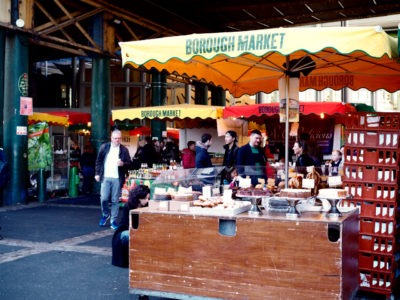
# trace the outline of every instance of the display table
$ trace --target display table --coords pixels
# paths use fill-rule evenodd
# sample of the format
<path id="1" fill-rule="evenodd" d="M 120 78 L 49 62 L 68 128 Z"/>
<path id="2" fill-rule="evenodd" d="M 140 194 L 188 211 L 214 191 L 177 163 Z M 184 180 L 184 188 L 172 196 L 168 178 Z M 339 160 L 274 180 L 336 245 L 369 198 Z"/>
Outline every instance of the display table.
<path id="1" fill-rule="evenodd" d="M 233 299 L 351 299 L 358 287 L 357 269 L 358 259 L 358 210 L 347 213 L 335 220 L 329 219 L 322 213 L 303 213 L 297 220 L 287 219 L 283 213 L 266 213 L 260 216 L 250 216 L 246 213 L 231 217 L 193 215 L 189 213 L 181 213 L 154 211 L 144 208 L 131 211 L 130 242 L 130 264 L 129 281 L 130 293 L 184 299 L 195 296 L 199 297 Z"/>

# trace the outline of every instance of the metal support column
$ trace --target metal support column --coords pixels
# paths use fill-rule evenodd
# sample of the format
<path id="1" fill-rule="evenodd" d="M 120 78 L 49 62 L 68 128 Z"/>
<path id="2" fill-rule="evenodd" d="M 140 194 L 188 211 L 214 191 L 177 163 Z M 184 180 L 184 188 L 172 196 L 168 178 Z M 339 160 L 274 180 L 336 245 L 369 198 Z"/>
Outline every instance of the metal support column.
<path id="1" fill-rule="evenodd" d="M 5 59 L 4 61 L 5 55 L 5 38 L 6 32 L 4 29 L 0 29 L 0 111 L 4 112 L 4 103 L 5 99 L 4 94 L 4 75 Z M 3 148 L 4 143 L 3 138 L 4 140 L 4 128 L 2 125 L 0 132 L 0 147 Z M 0 114 L 0 124 L 3 124 L 3 114 Z M 1 201 L 0 204 L 1 206 Z"/>
<path id="2" fill-rule="evenodd" d="M 111 108 L 110 101 L 111 96 L 110 93 L 110 58 L 103 58 L 97 57 L 93 58 L 92 69 L 91 116 L 91 142 L 97 154 L 102 144 L 110 140 L 110 112 Z M 95 182 L 93 191 L 100 192 L 100 183 Z"/>
<path id="3" fill-rule="evenodd" d="M 9 185 L 5 188 L 4 199 L 4 205 L 11 205 L 19 203 L 26 203 L 27 197 L 27 182 L 29 178 L 27 168 L 27 130 L 28 120 L 27 116 L 20 115 L 20 98 L 23 96 L 28 96 L 28 75 L 29 69 L 28 38 L 20 33 L 14 32 L 8 32 L 5 39 L 4 76 L 4 108 L 3 113 L 4 123 L 4 151 L 10 167 L 11 173 L 11 180 Z"/>
<path id="4" fill-rule="evenodd" d="M 212 87 L 211 90 L 211 105 L 218 106 L 225 106 L 226 104 L 226 92 L 220 87 Z"/>
<path id="5" fill-rule="evenodd" d="M 206 105 L 208 105 L 208 85 L 200 82 L 196 82 L 195 85 L 195 104 Z"/>
<path id="6" fill-rule="evenodd" d="M 166 73 L 161 73 L 157 71 L 152 71 L 152 106 L 157 106 L 166 105 L 165 100 L 166 102 L 166 93 L 167 89 L 166 80 Z M 158 120 L 151 120 L 151 131 L 152 137 L 157 137 L 160 139 L 162 136 L 162 132 L 166 130 L 166 121 Z"/>

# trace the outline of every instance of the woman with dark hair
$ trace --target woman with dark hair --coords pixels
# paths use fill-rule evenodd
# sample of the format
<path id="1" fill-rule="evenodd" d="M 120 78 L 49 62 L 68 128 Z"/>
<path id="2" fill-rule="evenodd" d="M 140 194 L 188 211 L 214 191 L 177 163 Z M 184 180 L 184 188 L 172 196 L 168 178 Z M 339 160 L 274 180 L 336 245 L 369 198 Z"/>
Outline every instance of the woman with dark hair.
<path id="1" fill-rule="evenodd" d="M 237 134 L 236 132 L 232 130 L 228 130 L 225 135 L 225 145 L 223 146 L 225 150 L 223 161 L 223 166 L 231 167 L 232 166 L 236 165 L 237 153 L 238 149 L 239 149 L 237 145 Z"/>
<path id="2" fill-rule="evenodd" d="M 123 208 L 123 212 L 121 220 L 119 225 L 117 229 L 114 234 L 112 241 L 112 263 L 113 265 L 126 268 L 129 267 L 129 214 L 130 210 L 149 205 L 148 204 L 150 194 L 150 190 L 148 186 L 144 185 L 138 185 L 130 191 L 128 201 Z"/>

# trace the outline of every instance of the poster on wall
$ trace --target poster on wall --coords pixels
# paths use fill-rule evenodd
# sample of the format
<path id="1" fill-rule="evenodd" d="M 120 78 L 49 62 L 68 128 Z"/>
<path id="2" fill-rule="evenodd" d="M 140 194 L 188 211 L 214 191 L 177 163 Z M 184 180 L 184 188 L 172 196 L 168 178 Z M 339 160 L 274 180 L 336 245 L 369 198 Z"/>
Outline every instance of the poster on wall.
<path id="1" fill-rule="evenodd" d="M 33 115 L 32 100 L 32 98 L 30 97 L 20 97 L 20 115 Z"/>

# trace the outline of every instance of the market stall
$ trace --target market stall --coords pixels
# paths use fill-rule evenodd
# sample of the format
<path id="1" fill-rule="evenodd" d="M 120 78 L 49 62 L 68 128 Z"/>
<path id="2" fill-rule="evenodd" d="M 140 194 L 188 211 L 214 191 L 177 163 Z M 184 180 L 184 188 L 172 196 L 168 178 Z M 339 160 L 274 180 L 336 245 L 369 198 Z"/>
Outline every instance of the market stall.
<path id="1" fill-rule="evenodd" d="M 246 94 L 254 95 L 258 92 L 271 92 L 280 88 L 283 92 L 280 97 L 285 108 L 285 165 L 288 170 L 289 113 L 292 95 L 307 89 L 321 90 L 329 87 L 336 90 L 346 87 L 353 89 L 367 88 L 374 91 L 383 88 L 389 91 L 397 91 L 400 85 L 400 66 L 395 60 L 398 55 L 398 43 L 396 39 L 388 35 L 379 27 L 319 27 L 317 28 L 283 28 L 246 31 L 199 34 L 121 43 L 123 64 L 173 73 L 209 82 L 228 90 L 236 97 Z"/>
<path id="2" fill-rule="evenodd" d="M 285 130 L 285 188 L 290 178 L 288 160 L 289 122 L 298 122 L 298 102 L 295 93 L 309 89 L 321 90 L 329 87 L 336 90 L 346 87 L 356 90 L 364 87 L 372 91 L 384 88 L 390 92 L 397 91 L 400 86 L 400 65 L 396 60 L 398 56 L 398 41 L 384 32 L 381 27 L 318 27 L 316 28 L 280 28 L 241 32 L 227 32 L 191 35 L 132 42 L 121 43 L 123 63 L 131 66 L 170 72 L 212 83 L 228 90 L 236 97 L 246 94 L 254 95 L 258 92 L 272 92 L 280 87 L 280 104 L 284 114 Z M 395 266 L 392 252 L 388 262 L 384 254 L 373 251 L 367 263 L 360 258 L 360 269 L 352 275 L 350 281 L 359 280 L 362 288 L 389 295 L 396 284 Z M 210 289 L 201 281 L 191 281 L 190 273 L 198 275 L 197 271 L 204 270 L 201 266 L 193 263 L 185 268 L 184 281 L 174 286 L 183 286 L 187 289 L 180 292 L 192 295 L 220 296 L 211 293 L 221 287 Z M 283 290 L 279 289 L 280 281 L 274 281 L 268 290 L 285 292 L 272 295 L 276 298 L 288 295 L 288 286 Z M 296 243 L 296 252 L 311 241 L 318 240 L 319 234 L 313 235 L 308 234 L 303 243 Z M 318 280 L 318 287 L 311 287 L 300 299 L 310 297 L 311 293 L 320 287 L 322 274 Z M 132 278 L 142 266 L 133 261 L 131 274 Z M 195 226 L 183 226 L 187 228 L 200 227 L 208 233 L 212 225 L 208 223 L 202 228 L 200 223 Z M 290 234 L 291 227 L 283 233 L 285 239 L 300 240 Z M 323 265 L 319 259 L 314 264 L 322 268 L 330 263 L 323 257 Z M 252 263 L 239 269 L 243 272 L 251 272 Z M 189 231 L 190 241 L 182 244 L 189 247 L 193 241 L 193 231 Z M 291 298 L 296 298 L 296 292 L 302 293 L 301 287 L 296 286 Z M 272 243 L 281 237 L 276 235 L 277 229 L 271 238 Z M 302 276 L 308 275 L 307 268 L 302 266 Z M 169 257 L 173 262 L 181 261 L 181 257 Z M 377 236 L 368 236 L 374 246 Z M 188 248 L 186 253 L 191 253 L 200 248 L 199 246 L 194 249 Z M 260 222 L 258 217 L 251 219 L 251 224 Z M 229 276 L 232 269 L 227 268 L 223 274 Z M 275 247 L 279 253 L 284 244 L 279 244 Z M 208 240 L 218 240 L 217 236 L 207 236 Z M 262 286 L 270 278 L 263 276 L 258 276 L 263 278 Z M 309 220 L 314 226 L 318 226 L 317 220 Z M 212 283 L 219 282 L 213 277 L 208 280 Z M 211 254 L 206 252 L 211 257 L 203 260 L 213 262 Z M 261 256 L 266 262 L 272 256 Z M 149 285 L 141 281 L 146 288 L 153 289 Z M 166 214 L 167 218 L 173 219 L 173 214 Z M 344 257 L 338 259 L 344 266 Z M 129 283 L 134 286 L 136 281 L 132 279 Z M 251 290 L 246 290 L 244 295 L 251 294 Z M 130 247 L 134 248 L 138 243 L 133 242 Z M 314 297 L 319 299 L 325 295 L 321 294 Z M 202 286 L 195 290 L 197 282 Z M 309 283 L 303 278 L 298 281 Z M 183 284 L 189 280 L 189 287 Z M 333 298 L 340 298 L 344 295 L 337 295 Z M 279 271 L 274 263 L 274 271 Z M 228 286 L 236 286 L 227 281 Z M 215 268 L 215 262 L 209 265 Z M 257 295 L 263 295 L 261 289 Z M 284 274 L 291 274 L 290 269 Z M 380 173 L 375 169 L 374 175 Z M 257 249 L 259 255 L 263 250 Z M 241 276 L 242 281 L 247 276 Z M 175 290 L 167 288 L 168 292 Z M 186 266 L 179 266 L 181 270 Z M 371 220 L 368 225 L 374 224 Z M 398 132 L 394 135 L 398 138 Z M 381 220 L 375 224 L 381 224 Z"/>

